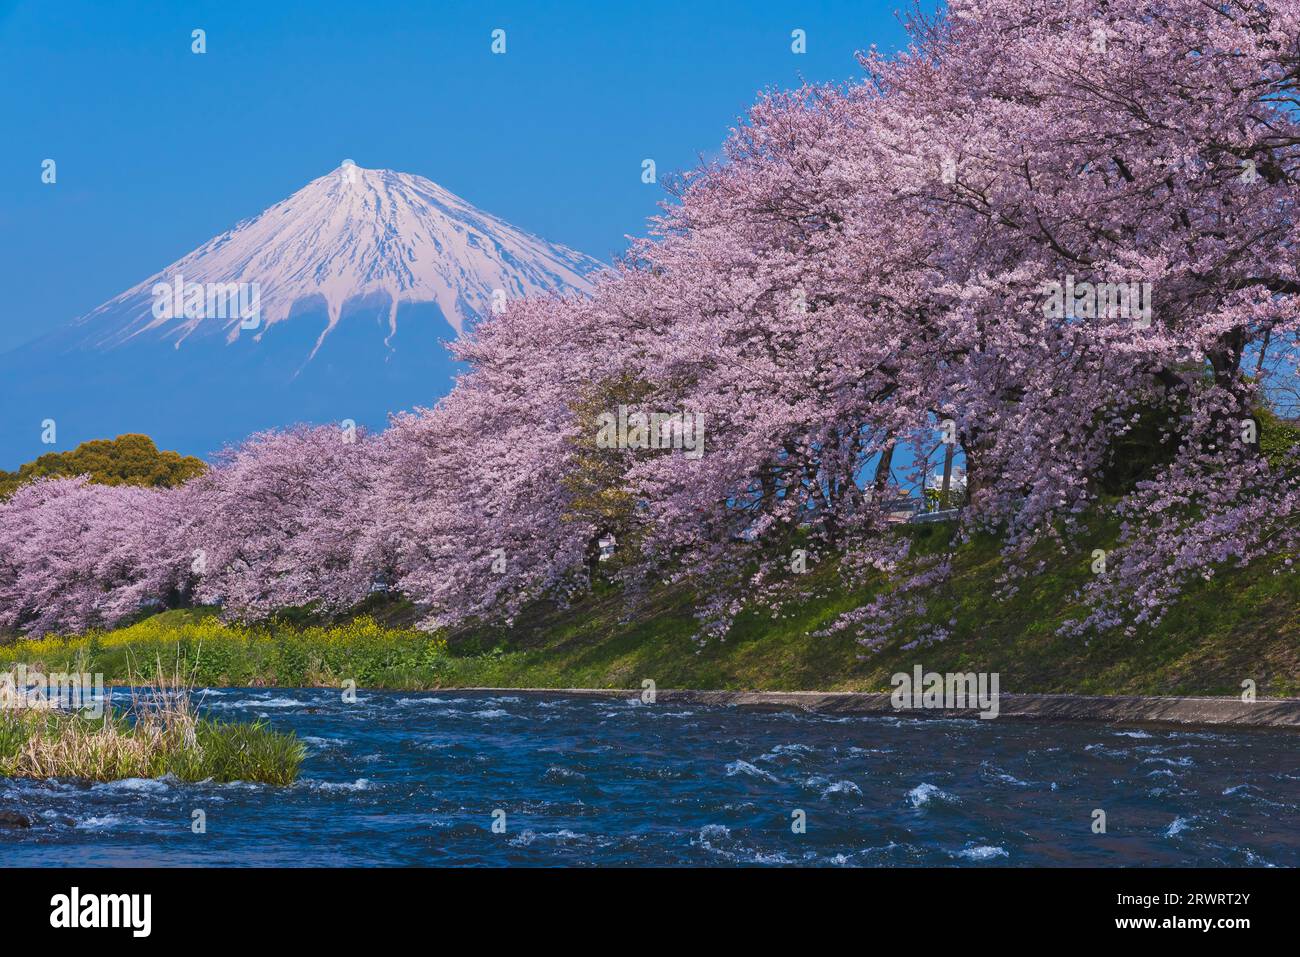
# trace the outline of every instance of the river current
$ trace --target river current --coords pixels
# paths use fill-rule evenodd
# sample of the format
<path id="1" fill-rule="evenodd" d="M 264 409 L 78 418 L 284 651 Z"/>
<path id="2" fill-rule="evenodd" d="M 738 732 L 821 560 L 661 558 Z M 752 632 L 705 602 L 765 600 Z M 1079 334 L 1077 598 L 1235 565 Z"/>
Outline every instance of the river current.
<path id="1" fill-rule="evenodd" d="M 1037 722 L 826 716 L 519 693 L 360 692 L 355 704 L 328 690 L 226 688 L 203 692 L 203 708 L 224 719 L 263 720 L 297 733 L 309 748 L 299 782 L 289 787 L 132 779 L 108 784 L 0 779 L 0 808 L 28 816 L 32 828 L 0 830 L 0 862 L 6 865 L 193 865 L 220 866 L 490 865 L 1121 866 L 1300 866 L 1300 737 L 1291 732 Z M 194 833 L 195 811 L 202 811 L 205 833 Z"/>

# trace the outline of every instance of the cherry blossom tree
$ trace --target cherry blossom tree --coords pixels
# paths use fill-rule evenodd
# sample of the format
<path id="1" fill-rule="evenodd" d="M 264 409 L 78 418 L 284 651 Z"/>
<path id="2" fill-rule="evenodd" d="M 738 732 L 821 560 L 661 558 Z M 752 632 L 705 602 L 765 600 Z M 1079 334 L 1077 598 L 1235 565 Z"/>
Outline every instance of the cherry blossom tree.
<path id="1" fill-rule="evenodd" d="M 380 581 L 426 608 L 430 625 L 512 616 L 539 597 L 565 601 L 608 573 L 634 594 L 643 582 L 687 580 L 698 586 L 704 631 L 722 635 L 742 601 L 780 602 L 807 560 L 836 559 L 854 582 L 867 572 L 905 573 L 875 602 L 845 617 L 873 648 L 917 615 L 951 569 L 951 553 L 920 560 L 886 521 L 891 500 L 922 483 L 935 447 L 961 455 L 967 490 L 954 547 L 976 529 L 1001 536 L 1012 586 L 1042 542 L 1089 561 L 1092 518 L 1113 508 L 1122 518 L 1121 540 L 1083 596 L 1091 609 L 1072 631 L 1155 623 L 1188 582 L 1228 565 L 1275 559 L 1300 545 L 1300 466 L 1293 446 L 1263 450 L 1264 410 L 1298 364 L 1297 185 L 1300 161 L 1300 1 L 952 0 L 942 12 L 910 17 L 911 46 L 901 54 L 863 53 L 864 81 L 765 94 L 730 131 L 721 160 L 682 175 L 649 232 L 587 297 L 514 300 L 452 346 L 469 370 L 439 404 L 397 415 L 381 436 L 311 426 L 254 436 L 174 494 L 39 482 L 0 505 L 0 625 L 36 632 L 118 619 L 143 603 L 187 596 L 254 616 L 288 605 L 350 606 Z M 617 539 L 617 560 L 601 566 L 599 541 Z"/>
<path id="2" fill-rule="evenodd" d="M 266 615 L 286 606 L 316 605 L 324 610 L 351 606 L 368 595 L 382 569 L 366 559 L 365 532 L 376 517 L 370 512 L 377 465 L 377 438 L 346 423 L 258 433 L 236 447 L 225 451 L 214 468 L 185 486 L 191 522 L 184 537 L 199 579 L 194 595 L 198 602 L 220 604 L 233 613 L 248 616 Z"/>
<path id="3" fill-rule="evenodd" d="M 95 484 L 81 478 L 41 479 L 20 487 L 0 505 L 0 628 L 37 635 L 58 631 L 70 632 L 113 625 L 145 608 L 182 602 L 190 585 L 189 562 L 178 530 L 184 526 L 185 496 L 183 489 L 153 489 Z"/>
<path id="4" fill-rule="evenodd" d="M 430 622 L 446 624 L 477 616 L 511 615 L 529 600 L 544 594 L 561 597 L 586 584 L 586 557 L 599 528 L 573 508 L 575 493 L 568 482 L 578 449 L 575 404 L 586 382 L 599 373 L 607 330 L 585 300 L 541 297 L 516 301 L 452 347 L 455 355 L 473 367 L 439 405 L 394 417 L 381 443 L 382 477 L 375 498 L 376 525 L 370 533 L 369 555 L 386 556 L 400 569 L 395 586 L 430 611 Z"/>
<path id="5" fill-rule="evenodd" d="M 1097 504 L 1098 480 L 1116 466 L 1110 452 L 1153 405 L 1167 411 L 1166 453 L 1119 506 L 1126 520 L 1120 549 L 1109 564 L 1123 571 L 1089 589 L 1103 606 L 1123 605 L 1154 621 L 1182 583 L 1217 563 L 1295 546 L 1295 464 L 1264 462 L 1250 422 L 1264 399 L 1242 362 L 1267 342 L 1294 344 L 1298 327 L 1296 183 L 1300 150 L 1296 108 L 1300 66 L 1296 2 L 1228 4 L 1006 0 L 956 0 L 944 17 L 913 19 L 914 48 L 903 58 L 865 57 L 870 85 L 859 97 L 896 139 L 900 168 L 915 171 L 899 202 L 930 211 L 958 254 L 949 258 L 948 278 L 993 293 L 967 303 L 958 329 L 972 347 L 960 362 L 964 446 L 973 468 L 975 516 L 1003 526 L 1012 545 L 1025 545 Z M 1088 283 L 1074 309 L 1052 310 L 1045 286 Z M 1119 298 L 1101 289 L 1135 283 L 1145 294 Z M 1118 620 L 1102 611 L 1095 625 Z"/>

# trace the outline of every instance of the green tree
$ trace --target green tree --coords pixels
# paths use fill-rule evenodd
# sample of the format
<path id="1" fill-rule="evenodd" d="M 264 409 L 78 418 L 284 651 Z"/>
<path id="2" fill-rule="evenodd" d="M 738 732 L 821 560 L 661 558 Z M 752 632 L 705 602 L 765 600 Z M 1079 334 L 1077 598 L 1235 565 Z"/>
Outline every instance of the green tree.
<path id="1" fill-rule="evenodd" d="M 207 466 L 201 459 L 171 451 L 159 451 L 150 437 L 142 434 L 124 434 L 114 439 L 86 441 L 71 451 L 48 453 L 31 462 L 22 464 L 16 472 L 0 471 L 0 497 L 6 497 L 22 484 L 42 477 L 69 477 L 86 474 L 93 482 L 110 485 L 133 485 L 147 487 L 173 487 L 206 471 Z"/>

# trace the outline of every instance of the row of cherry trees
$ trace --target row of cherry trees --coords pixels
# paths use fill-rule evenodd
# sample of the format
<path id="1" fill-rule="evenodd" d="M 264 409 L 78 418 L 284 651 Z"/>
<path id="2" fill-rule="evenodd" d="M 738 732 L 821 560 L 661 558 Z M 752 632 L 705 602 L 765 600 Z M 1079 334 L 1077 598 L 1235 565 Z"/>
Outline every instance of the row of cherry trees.
<path id="1" fill-rule="evenodd" d="M 948 566 L 908 558 L 907 537 L 889 533 L 884 506 L 945 434 L 962 450 L 968 475 L 962 530 L 997 529 L 1014 576 L 1044 538 L 1073 549 L 1100 502 L 1122 514 L 1121 541 L 1086 591 L 1091 614 L 1071 627 L 1106 628 L 1155 621 L 1188 581 L 1224 566 L 1295 550 L 1300 532 L 1300 474 L 1288 454 L 1266 456 L 1258 443 L 1265 368 L 1294 369 L 1299 316 L 1297 185 L 1300 174 L 1300 0 L 952 0 L 944 17 L 912 16 L 910 48 L 895 57 L 864 53 L 865 82 L 764 95 L 727 139 L 724 158 L 681 177 L 651 231 L 588 297 L 517 300 L 452 347 L 471 369 L 437 406 L 395 416 L 381 435 L 323 426 L 256 435 L 178 490 L 113 489 L 70 479 L 31 483 L 0 506 L 0 626 L 36 633 L 114 622 L 146 603 L 217 602 L 243 616 L 311 602 L 346 608 L 380 582 L 428 608 L 432 624 L 511 615 L 536 596 L 566 597 L 588 587 L 602 536 L 615 535 L 625 586 L 691 577 L 705 584 L 704 631 L 722 632 L 743 599 L 778 600 L 792 571 L 792 534 L 813 556 L 843 555 L 845 573 L 908 570 L 888 597 L 842 622 L 876 630 L 902 619 Z M 703 414 L 703 452 L 598 442 L 602 414 Z"/>

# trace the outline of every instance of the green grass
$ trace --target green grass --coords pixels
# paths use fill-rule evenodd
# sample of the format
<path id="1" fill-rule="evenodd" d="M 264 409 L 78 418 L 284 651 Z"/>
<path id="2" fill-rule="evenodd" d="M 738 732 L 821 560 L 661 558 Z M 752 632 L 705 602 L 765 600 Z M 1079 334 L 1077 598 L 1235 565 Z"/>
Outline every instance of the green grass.
<path id="1" fill-rule="evenodd" d="M 269 623 L 253 626 L 222 623 L 211 609 L 163 611 L 128 627 L 76 636 L 56 636 L 34 641 L 22 640 L 0 648 L 0 668 L 23 662 L 41 667 L 41 671 L 103 673 L 107 681 L 124 682 L 139 671 L 145 681 L 156 680 L 161 665 L 185 675 L 188 682 L 200 686 L 337 686 L 347 679 L 368 687 L 416 688 L 429 686 L 446 661 L 446 641 L 406 626 L 385 626 L 366 614 L 338 624 L 297 624 Z"/>
<path id="2" fill-rule="evenodd" d="M 110 709 L 101 717 L 42 710 L 0 710 L 0 777 L 50 778 L 62 777 L 93 781 L 109 781 L 130 778 L 157 778 L 168 774 L 184 782 L 212 781 L 223 783 L 237 780 L 286 786 L 296 779 L 305 751 L 295 735 L 277 732 L 264 723 L 238 724 L 199 718 L 182 723 L 128 717 L 125 713 Z"/>
<path id="3" fill-rule="evenodd" d="M 849 633 L 816 637 L 839 615 L 869 601 L 871 590 L 846 590 L 831 565 L 812 569 L 800 588 L 810 596 L 777 612 L 743 612 L 724 640 L 696 644 L 692 595 L 665 589 L 653 593 L 645 609 L 630 621 L 618 594 L 599 595 L 568 611 L 539 607 L 520 617 L 513 630 L 482 629 L 451 637 L 456 682 L 463 685 L 512 686 L 639 687 L 642 679 L 653 679 L 660 688 L 888 691 L 890 676 L 919 664 L 936 671 L 997 671 L 1003 692 L 1180 695 L 1238 695 L 1244 679 L 1254 680 L 1260 695 L 1300 695 L 1300 577 L 1262 566 L 1224 573 L 1191 589 L 1160 625 L 1128 639 L 1118 634 L 1087 640 L 1056 635 L 1058 625 L 1081 614 L 1069 598 L 1090 573 L 1088 561 L 1058 558 L 1043 572 L 1024 581 L 1016 595 L 1001 601 L 994 582 L 1003 565 L 992 541 L 977 541 L 959 549 L 950 586 L 929 597 L 928 613 L 875 653 L 867 652 Z M 923 648 L 903 649 L 924 624 L 944 624 L 955 619 L 949 639 Z"/>
<path id="4" fill-rule="evenodd" d="M 813 565 L 796 583 L 802 597 L 776 615 L 753 608 L 741 614 L 725 639 L 696 643 L 695 594 L 687 588 L 653 587 L 635 610 L 608 584 L 566 610 L 541 602 L 517 618 L 513 627 L 473 627 L 442 636 L 428 636 L 411 627 L 418 614 L 404 602 L 369 601 L 362 616 L 334 624 L 305 621 L 244 627 L 221 624 L 210 610 L 167 612 L 114 632 L 0 646 L 0 659 L 44 664 L 47 670 L 103 671 L 112 681 L 125 674 L 131 660 L 179 659 L 200 685 L 338 685 L 350 678 L 360 686 L 412 689 L 466 686 L 639 688 L 649 678 L 661 688 L 788 690 L 888 690 L 890 676 L 919 664 L 932 671 L 999 671 L 1002 692 L 1235 696 L 1248 678 L 1264 696 L 1300 696 L 1300 576 L 1274 573 L 1279 562 L 1220 572 L 1211 582 L 1197 582 L 1157 628 L 1087 640 L 1056 635 L 1060 623 L 1081 616 L 1070 595 L 1090 576 L 1090 547 L 1068 556 L 1045 550 L 1034 557 L 1046 564 L 1009 598 L 998 598 L 996 580 L 1003 566 L 993 539 L 978 539 L 957 549 L 952 580 L 928 597 L 928 611 L 878 651 L 870 654 L 848 633 L 817 637 L 838 615 L 870 601 L 873 587 L 846 589 L 832 560 Z M 948 640 L 919 649 L 902 648 L 923 626 L 956 620 Z M 911 528 L 919 553 L 941 550 L 950 531 L 941 525 Z M 1102 546 L 1113 531 L 1097 533 Z"/>

